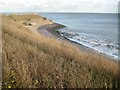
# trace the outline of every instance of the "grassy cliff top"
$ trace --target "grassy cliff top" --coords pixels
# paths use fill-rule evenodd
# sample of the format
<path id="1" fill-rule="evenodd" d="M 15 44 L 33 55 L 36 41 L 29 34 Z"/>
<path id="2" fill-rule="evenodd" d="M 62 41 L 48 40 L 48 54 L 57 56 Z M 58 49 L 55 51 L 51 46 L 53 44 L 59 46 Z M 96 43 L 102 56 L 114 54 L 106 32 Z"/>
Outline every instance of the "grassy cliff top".
<path id="1" fill-rule="evenodd" d="M 37 28 L 42 25 L 54 23 L 44 17 L 39 16 L 35 15 L 3 15 L 2 18 L 2 37 L 3 49 L 2 53 L 3 69 L 3 88 L 14 88 L 18 87 L 25 88 L 34 87 L 34 88 L 38 87 L 45 88 L 57 88 L 55 87 L 63 88 L 67 87 L 72 88 L 70 87 L 77 88 L 75 87 L 84 88 L 90 87 L 93 88 L 95 87 L 100 88 L 107 88 L 118 87 L 118 64 L 112 61 L 108 60 L 104 58 L 100 55 L 89 53 L 85 53 L 78 49 L 78 47 L 74 46 L 69 43 L 64 41 L 60 42 L 60 41 L 54 38 L 50 38 L 43 36 L 37 32 Z"/>

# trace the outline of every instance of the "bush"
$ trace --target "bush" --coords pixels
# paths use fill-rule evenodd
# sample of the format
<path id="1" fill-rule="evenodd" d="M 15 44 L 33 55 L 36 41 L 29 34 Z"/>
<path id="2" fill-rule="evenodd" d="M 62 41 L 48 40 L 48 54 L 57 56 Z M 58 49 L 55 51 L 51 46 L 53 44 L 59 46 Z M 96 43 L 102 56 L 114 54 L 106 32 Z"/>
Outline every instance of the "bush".
<path id="1" fill-rule="evenodd" d="M 44 20 L 47 20 L 46 17 L 43 17 Z"/>

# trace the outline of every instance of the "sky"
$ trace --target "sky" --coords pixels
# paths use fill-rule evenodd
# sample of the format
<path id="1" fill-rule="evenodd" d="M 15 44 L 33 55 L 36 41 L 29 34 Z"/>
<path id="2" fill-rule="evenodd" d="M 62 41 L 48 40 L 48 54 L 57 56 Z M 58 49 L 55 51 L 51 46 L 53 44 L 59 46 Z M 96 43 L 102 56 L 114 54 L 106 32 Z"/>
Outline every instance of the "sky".
<path id="1" fill-rule="evenodd" d="M 118 11 L 118 1 L 120 0 L 0 0 L 0 12 L 79 12 L 96 13 L 117 13 Z"/>

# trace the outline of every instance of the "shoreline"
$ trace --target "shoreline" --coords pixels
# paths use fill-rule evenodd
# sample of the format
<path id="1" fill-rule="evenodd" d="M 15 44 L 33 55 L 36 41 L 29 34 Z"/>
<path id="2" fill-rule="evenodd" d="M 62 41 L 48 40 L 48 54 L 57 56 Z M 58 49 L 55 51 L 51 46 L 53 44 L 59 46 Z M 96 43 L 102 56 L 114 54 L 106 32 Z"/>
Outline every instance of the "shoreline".
<path id="1" fill-rule="evenodd" d="M 47 24 L 42 26 L 38 28 L 38 31 L 44 35 L 51 36 L 49 37 L 54 37 L 54 36 L 58 38 L 63 38 L 58 34 L 57 29 L 58 29 L 66 27 L 66 26 L 56 23 L 52 23 L 54 24 Z"/>
<path id="2" fill-rule="evenodd" d="M 97 55 L 101 55 L 102 58 L 104 58 L 108 59 L 117 63 L 118 61 L 119 63 L 119 60 L 112 57 L 103 53 L 101 53 L 95 50 L 85 46 L 81 44 L 79 44 L 75 42 L 71 41 L 66 38 L 61 36 L 58 31 L 58 29 L 60 29 L 66 27 L 66 26 L 56 23 L 52 23 L 54 24 L 50 24 L 44 25 L 38 28 L 38 32 L 42 34 L 43 35 L 50 37 L 57 38 L 57 39 L 66 41 L 78 47 L 79 47 L 80 50 L 84 53 L 91 53 Z"/>

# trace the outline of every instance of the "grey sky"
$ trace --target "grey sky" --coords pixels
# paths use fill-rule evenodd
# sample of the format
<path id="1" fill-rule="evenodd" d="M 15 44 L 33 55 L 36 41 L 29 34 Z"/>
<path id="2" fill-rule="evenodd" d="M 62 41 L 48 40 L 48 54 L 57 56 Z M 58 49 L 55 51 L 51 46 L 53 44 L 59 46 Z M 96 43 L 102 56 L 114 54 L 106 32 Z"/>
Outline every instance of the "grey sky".
<path id="1" fill-rule="evenodd" d="M 120 0 L 5 0 L 1 0 L 0 3 L 0 10 L 1 8 L 0 12 L 86 12 L 103 13 L 117 13 L 118 11 L 118 1 Z"/>

